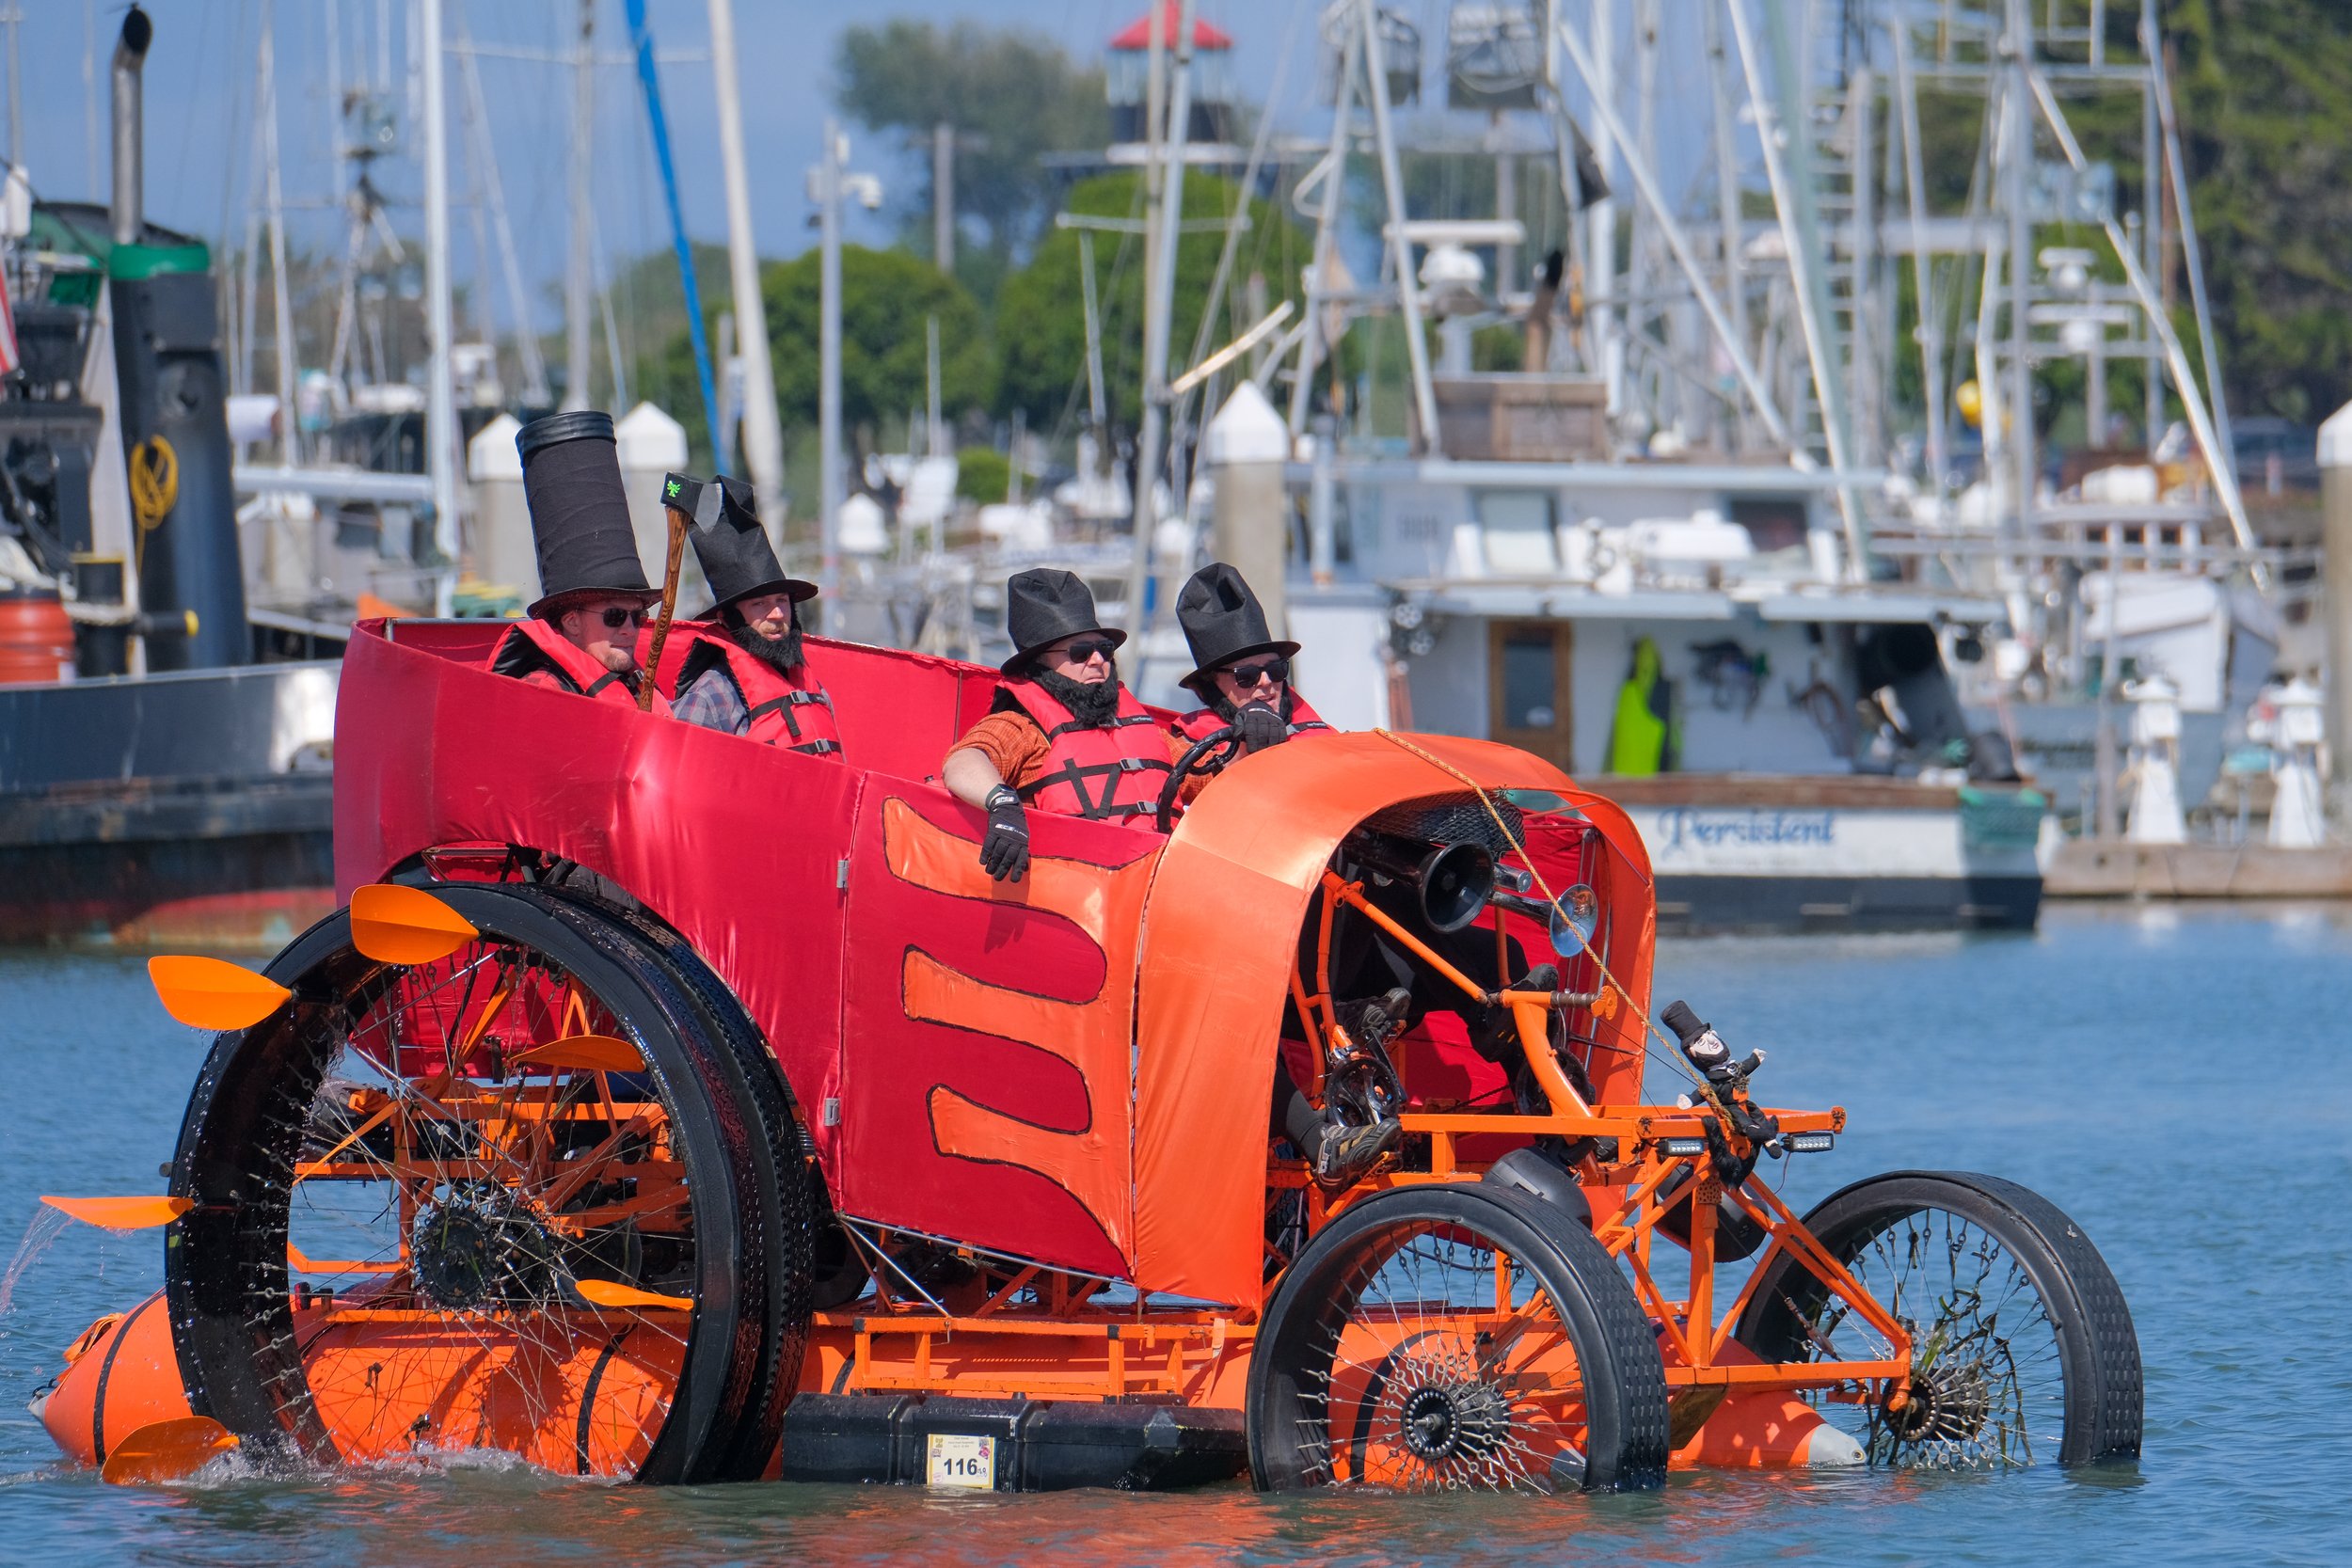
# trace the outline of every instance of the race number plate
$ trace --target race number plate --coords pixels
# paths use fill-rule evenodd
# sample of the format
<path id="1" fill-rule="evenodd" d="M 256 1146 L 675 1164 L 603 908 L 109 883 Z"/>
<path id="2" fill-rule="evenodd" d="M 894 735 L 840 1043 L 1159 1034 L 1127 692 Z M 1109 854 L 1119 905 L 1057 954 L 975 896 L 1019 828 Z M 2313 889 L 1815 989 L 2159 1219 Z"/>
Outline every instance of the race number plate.
<path id="1" fill-rule="evenodd" d="M 982 1435 L 933 1433 L 928 1435 L 927 1484 L 933 1487 L 993 1490 L 994 1482 L 994 1439 Z"/>

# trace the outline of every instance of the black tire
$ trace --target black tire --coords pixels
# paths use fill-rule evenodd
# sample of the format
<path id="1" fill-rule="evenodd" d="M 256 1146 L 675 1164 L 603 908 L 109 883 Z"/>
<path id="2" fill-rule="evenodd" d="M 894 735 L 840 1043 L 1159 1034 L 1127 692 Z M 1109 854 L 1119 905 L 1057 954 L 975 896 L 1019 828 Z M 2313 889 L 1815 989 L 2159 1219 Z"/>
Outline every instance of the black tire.
<path id="1" fill-rule="evenodd" d="M 603 1081 L 657 1111 L 683 1189 L 684 1227 L 641 1239 L 636 1225 L 530 1238 L 532 1292 L 454 1302 L 428 1298 L 411 1228 L 380 1213 L 372 1256 L 403 1262 L 384 1278 L 392 1308 L 434 1316 L 453 1333 L 520 1335 L 519 1322 L 559 1326 L 579 1311 L 570 1281 L 593 1278 L 691 1295 L 691 1313 L 636 1314 L 578 1390 L 578 1468 L 590 1468 L 590 1419 L 607 1367 L 628 1336 L 675 1363 L 643 1455 L 605 1473 L 655 1483 L 755 1477 L 773 1449 L 754 1454 L 780 1358 L 771 1335 L 778 1287 L 771 1262 L 784 1201 L 767 1120 L 712 1017 L 652 942 L 603 911 L 516 885 L 439 884 L 435 892 L 478 928 L 482 940 L 453 958 L 450 977 L 371 960 L 352 947 L 348 911 L 339 911 L 290 944 L 268 970 L 294 997 L 262 1024 L 218 1037 L 190 1101 L 173 1170 L 172 1192 L 197 1201 L 167 1239 L 167 1285 L 177 1350 L 193 1404 L 262 1451 L 328 1463 L 342 1452 L 310 1386 L 291 1301 L 288 1256 L 297 1159 L 318 1157 L 305 1140 L 334 1132 L 342 1073 L 373 1063 L 388 1042 L 422 1037 L 409 1020 L 457 984 L 459 969 L 551 985 L 559 974 L 599 1010 L 598 1024 L 634 1044 L 645 1069 Z M 448 1136 L 491 1176 L 468 1180 L 468 1193 L 508 1203 L 466 1267 L 529 1228 L 532 1193 L 501 1184 L 501 1150 L 462 1120 Z M 532 1413 L 552 1433 L 571 1418 L 568 1409 Z M 405 1074 L 378 1069 L 398 1100 Z M 567 1469 L 558 1445 L 534 1457 Z M 626 1149 L 620 1126 L 606 1124 L 606 1139 Z M 598 1247 L 631 1261 L 607 1263 Z"/>
<path id="2" fill-rule="evenodd" d="M 1264 1490 L 1352 1484 L 1418 1490 L 1609 1491 L 1660 1485 L 1668 1458 L 1669 1409 L 1657 1338 L 1623 1273 L 1590 1235 L 1540 1198 L 1486 1183 L 1395 1188 L 1355 1203 L 1311 1240 L 1281 1280 L 1258 1335 L 1248 1379 L 1247 1417 L 1252 1479 Z M 1490 1309 L 1502 1258 L 1512 1308 L 1500 1322 L 1522 1323 L 1499 1344 L 1491 1328 L 1462 1338 L 1464 1308 Z"/>
<path id="3" fill-rule="evenodd" d="M 553 895 L 605 914 L 633 930 L 690 996 L 704 1021 L 707 1037 L 724 1044 L 735 1087 L 751 1109 L 762 1134 L 754 1140 L 754 1155 L 760 1167 L 759 1236 L 745 1236 L 746 1253 L 766 1258 L 769 1278 L 767 1337 L 752 1399 L 730 1451 L 724 1473 L 748 1479 L 759 1477 L 778 1450 L 786 1411 L 798 1388 L 814 1307 L 823 1229 L 820 1218 L 832 1214 L 799 1107 L 765 1038 L 733 991 L 676 931 L 644 911 L 559 888 Z"/>
<path id="4" fill-rule="evenodd" d="M 1832 1195 L 1804 1217 L 1806 1228 L 1903 1324 L 1914 1342 L 1914 1395 L 1904 1411 L 1889 1413 L 1883 1396 L 1859 1403 L 1819 1401 L 1818 1409 L 1859 1441 L 1874 1465 L 1900 1467 L 1969 1468 L 2055 1460 L 2062 1465 L 2138 1456 L 2142 1431 L 2142 1370 L 2133 1322 L 2119 1285 L 2089 1237 L 2051 1203 L 2012 1181 L 1969 1173 L 1902 1171 L 1872 1177 Z M 1887 1342 L 1788 1254 L 1775 1252 L 1736 1332 L 1741 1344 L 1766 1360 L 1798 1362 L 1839 1356 L 1883 1358 Z M 1936 1304 L 1932 1321 L 1915 1311 L 1922 1299 Z"/>

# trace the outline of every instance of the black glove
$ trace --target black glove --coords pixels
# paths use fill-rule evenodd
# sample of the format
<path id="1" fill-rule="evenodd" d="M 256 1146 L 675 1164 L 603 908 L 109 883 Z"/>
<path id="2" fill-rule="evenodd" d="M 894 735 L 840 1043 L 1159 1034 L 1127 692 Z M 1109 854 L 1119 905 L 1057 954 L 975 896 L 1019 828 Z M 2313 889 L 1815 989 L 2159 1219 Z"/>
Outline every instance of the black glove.
<path id="1" fill-rule="evenodd" d="M 1000 784 L 984 800 L 989 825 L 979 846 L 979 863 L 994 880 L 1020 882 L 1028 867 L 1030 858 L 1029 840 L 1025 813 L 1014 789 Z"/>
<path id="2" fill-rule="evenodd" d="M 1235 726 L 1240 734 L 1245 753 L 1253 753 L 1272 745 L 1279 743 L 1288 737 L 1288 729 L 1279 713 L 1265 704 L 1251 704 L 1241 708 L 1236 716 Z"/>

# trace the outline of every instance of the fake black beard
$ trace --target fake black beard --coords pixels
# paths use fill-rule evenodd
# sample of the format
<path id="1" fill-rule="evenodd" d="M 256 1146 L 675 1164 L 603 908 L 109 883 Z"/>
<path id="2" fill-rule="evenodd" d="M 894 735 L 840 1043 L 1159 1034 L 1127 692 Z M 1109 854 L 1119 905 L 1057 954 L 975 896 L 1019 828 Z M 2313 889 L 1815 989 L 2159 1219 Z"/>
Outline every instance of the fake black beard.
<path id="1" fill-rule="evenodd" d="M 729 635 L 739 648 L 788 677 L 803 663 L 802 629 L 795 619 L 783 638 L 770 640 L 745 623 L 737 622 L 728 627 Z"/>
<path id="2" fill-rule="evenodd" d="M 1098 684 L 1088 684 L 1039 668 L 1033 677 L 1040 686 L 1063 705 L 1080 725 L 1090 728 L 1104 726 L 1115 716 L 1119 703 L 1120 682 L 1115 671 L 1109 678 Z"/>
<path id="3" fill-rule="evenodd" d="M 1242 705 L 1237 705 L 1225 697 L 1221 689 L 1212 685 L 1209 705 L 1228 724 L 1237 724 Z M 1292 713 L 1292 695 L 1286 685 L 1277 711 L 1287 726 Z M 1258 704 L 1263 706 L 1275 706 L 1276 705 Z"/>

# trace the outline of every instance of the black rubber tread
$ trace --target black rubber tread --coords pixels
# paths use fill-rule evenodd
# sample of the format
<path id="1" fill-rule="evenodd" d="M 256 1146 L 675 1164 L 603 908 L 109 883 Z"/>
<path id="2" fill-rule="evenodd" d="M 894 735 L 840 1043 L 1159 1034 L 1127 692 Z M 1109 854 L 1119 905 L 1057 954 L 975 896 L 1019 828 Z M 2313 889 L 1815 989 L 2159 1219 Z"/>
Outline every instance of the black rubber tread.
<path id="1" fill-rule="evenodd" d="M 1908 1213 L 1931 1207 L 1958 1214 L 1992 1231 L 2019 1260 L 2058 1334 L 2065 1380 L 2065 1420 L 2057 1462 L 2062 1465 L 2135 1458 L 2140 1453 L 2144 1405 L 2143 1372 L 2134 1323 L 2121 1288 L 2087 1233 L 2047 1199 L 2016 1182 L 1979 1173 L 1903 1170 L 1865 1178 L 1816 1203 L 1803 1222 L 1841 1263 L 1853 1257 L 1861 1243 Z M 1740 1343 L 1768 1360 L 1804 1359 L 1804 1337 L 1788 1307 L 1786 1277 L 1798 1265 L 1787 1253 L 1776 1254 L 1736 1331 Z"/>
<path id="2" fill-rule="evenodd" d="M 336 911 L 287 946 L 264 972 L 294 991 L 290 1003 L 260 1025 L 217 1036 L 185 1113 L 169 1190 L 199 1205 L 167 1232 L 166 1284 L 176 1347 L 194 1409 L 220 1420 L 258 1450 L 328 1463 L 336 1457 L 333 1442 L 310 1405 L 288 1305 L 283 1187 L 247 1191 L 253 1166 L 292 1161 L 284 1128 L 299 1126 L 330 1054 L 302 1051 L 299 1037 L 340 1012 L 346 1027 L 404 971 L 364 958 L 351 946 L 348 910 Z M 692 1169 L 720 1190 L 710 1203 L 697 1202 L 697 1252 L 703 1262 L 685 1371 L 669 1418 L 635 1478 L 649 1482 L 719 1480 L 755 1393 L 768 1315 L 765 1246 L 747 1246 L 740 1219 L 759 1179 L 750 1121 L 721 1051 L 705 1036 L 696 1005 L 643 940 L 596 911 L 514 884 L 442 884 L 435 891 L 484 933 L 546 952 L 611 1006 L 644 1053 L 648 1071 L 666 1092 Z M 255 1137 L 275 1126 L 281 1147 L 255 1148 Z"/>
<path id="3" fill-rule="evenodd" d="M 758 1480 L 779 1449 L 786 1411 L 797 1391 L 809 1337 L 821 1177 L 805 1148 L 797 1100 L 758 1028 L 733 991 L 680 934 L 656 918 L 592 898 L 555 890 L 554 896 L 588 907 L 631 927 L 692 997 L 714 1038 L 725 1042 L 743 1100 L 752 1109 L 760 1132 L 754 1152 L 762 1169 L 761 1200 L 768 1300 L 767 1335 L 755 1390 L 723 1468 L 728 1479 Z"/>
<path id="4" fill-rule="evenodd" d="M 1435 1221 L 1476 1228 L 1535 1270 L 1567 1326 L 1584 1378 L 1589 1437 L 1583 1488 L 1588 1491 L 1635 1490 L 1662 1485 L 1670 1449 L 1670 1411 L 1657 1336 L 1623 1272 L 1593 1238 L 1553 1206 L 1530 1194 L 1487 1183 L 1465 1183 L 1392 1188 L 1353 1205 L 1314 1237 L 1286 1271 L 1260 1327 L 1249 1373 L 1246 1412 L 1252 1478 L 1260 1489 L 1279 1490 L 1313 1483 L 1276 1433 L 1291 1433 L 1295 1424 L 1287 1378 L 1297 1338 L 1309 1332 L 1361 1240 L 1380 1227 Z"/>

